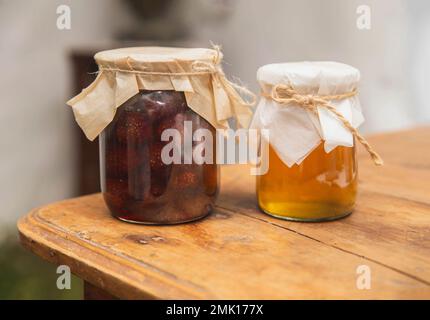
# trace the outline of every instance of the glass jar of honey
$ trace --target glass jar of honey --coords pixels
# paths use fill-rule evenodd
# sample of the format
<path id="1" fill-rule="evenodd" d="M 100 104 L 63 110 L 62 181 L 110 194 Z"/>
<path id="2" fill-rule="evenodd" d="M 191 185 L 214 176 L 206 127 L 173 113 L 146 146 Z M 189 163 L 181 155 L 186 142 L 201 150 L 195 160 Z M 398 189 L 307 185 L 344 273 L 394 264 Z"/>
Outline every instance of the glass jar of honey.
<path id="1" fill-rule="evenodd" d="M 331 62 L 305 62 L 299 63 L 269 64 L 258 69 L 257 77 L 262 89 L 260 102 L 255 113 L 251 128 L 264 129 L 269 132 L 261 136 L 269 144 L 269 148 L 260 152 L 268 152 L 268 157 L 262 156 L 268 160 L 267 172 L 257 177 L 257 195 L 259 207 L 267 214 L 287 220 L 302 221 L 320 221 L 338 219 L 353 212 L 357 194 L 357 164 L 355 142 L 358 138 L 368 145 L 356 129 L 363 121 L 357 90 L 360 75 L 358 70 L 348 65 Z M 382 162 L 374 151 L 369 150 L 377 163 Z"/>
<path id="2" fill-rule="evenodd" d="M 219 49 L 150 47 L 139 47 L 101 51 L 94 56 L 100 69 L 96 81 L 67 103 L 72 107 L 76 120 L 89 140 L 99 137 L 100 154 L 101 186 L 103 197 L 112 216 L 124 221 L 145 224 L 173 224 L 191 221 L 204 217 L 212 211 L 218 193 L 219 171 L 216 162 L 216 128 L 228 128 L 229 118 L 234 118 L 239 125 L 248 126 L 252 115 L 248 104 L 236 91 L 238 87 L 226 79 L 221 67 L 222 54 Z"/>

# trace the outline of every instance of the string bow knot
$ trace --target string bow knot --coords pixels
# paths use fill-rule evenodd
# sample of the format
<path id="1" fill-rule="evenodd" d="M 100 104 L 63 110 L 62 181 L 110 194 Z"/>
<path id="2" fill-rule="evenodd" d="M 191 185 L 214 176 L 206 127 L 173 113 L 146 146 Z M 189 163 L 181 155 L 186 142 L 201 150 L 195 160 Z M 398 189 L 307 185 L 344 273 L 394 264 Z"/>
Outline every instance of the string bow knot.
<path id="1" fill-rule="evenodd" d="M 339 111 L 329 102 L 335 100 L 341 100 L 353 97 L 358 94 L 357 89 L 345 93 L 334 95 L 319 95 L 299 94 L 291 85 L 280 84 L 273 86 L 270 94 L 262 92 L 262 96 L 272 100 L 283 106 L 294 103 L 301 107 L 309 110 L 318 117 L 318 107 L 322 107 L 334 114 L 351 133 L 365 148 L 376 165 L 383 165 L 383 160 L 373 149 L 365 139 Z"/>

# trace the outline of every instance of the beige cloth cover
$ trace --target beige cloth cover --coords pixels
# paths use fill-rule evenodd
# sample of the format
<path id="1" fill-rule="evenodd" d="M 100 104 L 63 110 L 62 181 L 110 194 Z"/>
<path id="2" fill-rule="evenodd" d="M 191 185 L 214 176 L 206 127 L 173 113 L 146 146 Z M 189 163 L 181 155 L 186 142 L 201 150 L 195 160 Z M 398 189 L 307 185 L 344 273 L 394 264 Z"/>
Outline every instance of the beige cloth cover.
<path id="1" fill-rule="evenodd" d="M 243 91 L 252 96 L 249 91 L 234 84 L 226 79 L 220 64 L 223 54 L 217 49 L 154 47 L 134 47 L 103 51 L 96 54 L 95 59 L 99 67 L 99 72 L 96 80 L 79 94 L 66 103 L 72 107 L 77 122 L 89 140 L 94 140 L 113 119 L 117 108 L 141 90 L 172 90 L 184 92 L 187 103 L 189 107 L 204 118 L 216 128 L 225 129 L 229 127 L 228 118 L 235 118 L 239 127 L 247 128 L 252 117 L 252 113 L 249 107 L 253 104 L 244 100 L 237 90 Z"/>

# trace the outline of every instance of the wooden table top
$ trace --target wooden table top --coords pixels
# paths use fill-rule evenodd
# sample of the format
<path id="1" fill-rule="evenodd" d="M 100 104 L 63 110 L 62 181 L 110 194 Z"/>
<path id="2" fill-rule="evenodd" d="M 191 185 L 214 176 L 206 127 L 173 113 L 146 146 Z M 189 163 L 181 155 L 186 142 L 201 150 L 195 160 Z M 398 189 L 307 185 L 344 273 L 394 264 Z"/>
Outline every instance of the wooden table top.
<path id="1" fill-rule="evenodd" d="M 255 177 L 250 176 L 248 166 L 225 166 L 222 170 L 221 194 L 215 211 L 207 218 L 197 222 L 173 226 L 146 226 L 123 223 L 111 217 L 99 194 L 67 200 L 36 209 L 20 220 L 18 224 L 22 243 L 36 254 L 56 264 L 67 264 L 76 275 L 118 297 L 125 298 L 206 299 L 293 299 L 328 298 L 389 299 L 430 298 L 430 127 L 374 136 L 368 139 L 385 160 L 385 167 L 374 167 L 365 152 L 359 151 L 359 194 L 356 209 L 351 216 L 337 221 L 320 223 L 301 223 L 284 221 L 269 217 L 258 210 L 255 197 Z M 357 268 L 360 264 L 368 266 L 371 273 L 371 289 L 357 289 Z"/>

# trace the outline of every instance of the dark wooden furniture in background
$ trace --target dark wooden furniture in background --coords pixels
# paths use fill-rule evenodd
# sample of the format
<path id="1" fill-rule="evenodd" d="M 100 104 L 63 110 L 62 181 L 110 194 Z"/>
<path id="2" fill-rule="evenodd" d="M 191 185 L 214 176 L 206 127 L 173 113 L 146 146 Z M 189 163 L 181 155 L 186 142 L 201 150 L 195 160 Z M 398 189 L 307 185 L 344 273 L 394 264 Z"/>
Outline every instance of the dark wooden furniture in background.
<path id="1" fill-rule="evenodd" d="M 87 139 L 75 121 L 71 120 L 74 124 L 74 137 L 76 144 L 76 169 L 78 176 L 76 195 L 80 195 L 90 194 L 100 191 L 98 144 L 98 138 L 91 142 Z M 71 52 L 70 57 L 70 62 L 72 69 L 72 80 L 73 90 L 71 97 L 79 93 L 84 88 L 91 84 L 96 77 L 95 73 L 98 69 L 93 57 L 97 50 L 76 50 Z M 73 116 L 71 111 L 70 109 L 71 116 Z"/>
<path id="2" fill-rule="evenodd" d="M 99 194 L 67 200 L 36 209 L 20 220 L 18 226 L 22 244 L 37 255 L 53 263 L 68 265 L 74 273 L 86 281 L 87 298 L 164 298 L 189 299 L 193 298 L 276 299 L 344 298 L 349 299 L 430 299 L 430 127 L 375 136 L 368 139 L 385 160 L 385 167 L 374 167 L 365 151 L 359 154 L 360 167 L 359 171 L 360 189 L 356 210 L 352 215 L 338 221 L 319 223 L 298 223 L 275 219 L 260 212 L 255 200 L 255 177 L 250 176 L 248 166 L 224 166 L 222 173 L 221 195 L 215 210 L 208 218 L 197 222 L 172 226 L 146 226 L 123 223 L 111 217 Z M 371 289 L 360 290 L 357 286 L 357 267 L 363 265 L 370 267 Z"/>

